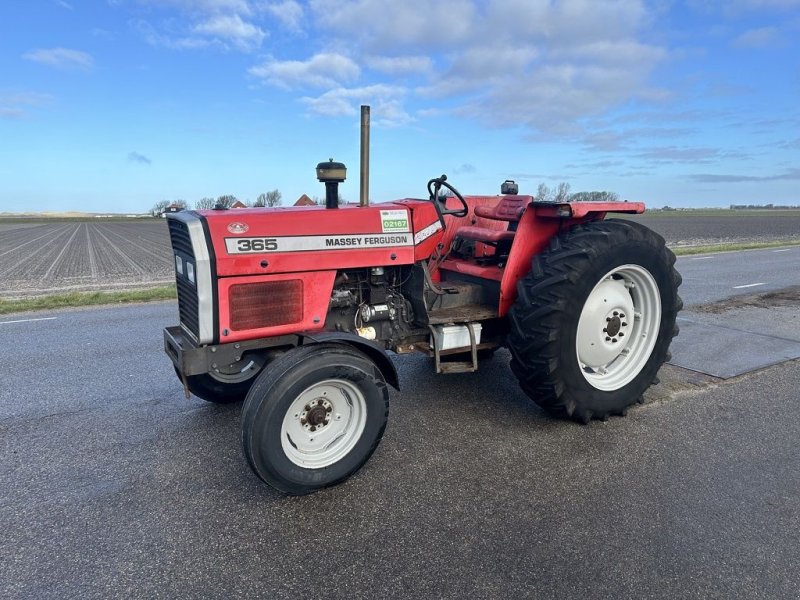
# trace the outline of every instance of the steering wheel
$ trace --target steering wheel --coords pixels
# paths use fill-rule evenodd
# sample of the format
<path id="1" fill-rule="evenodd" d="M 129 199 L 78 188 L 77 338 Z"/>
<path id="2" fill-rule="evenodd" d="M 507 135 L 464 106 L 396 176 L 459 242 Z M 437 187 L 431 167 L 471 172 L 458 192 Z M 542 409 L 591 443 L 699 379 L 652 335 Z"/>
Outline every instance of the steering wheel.
<path id="1" fill-rule="evenodd" d="M 447 177 L 444 173 L 441 177 L 430 179 L 427 186 L 430 198 L 436 208 L 443 230 L 445 227 L 444 215 L 452 215 L 458 217 L 464 217 L 468 214 L 469 208 L 463 197 L 457 189 L 447 182 Z M 440 198 L 439 191 L 443 187 L 451 191 L 461 204 L 461 208 L 451 209 L 446 209 L 446 198 Z"/>

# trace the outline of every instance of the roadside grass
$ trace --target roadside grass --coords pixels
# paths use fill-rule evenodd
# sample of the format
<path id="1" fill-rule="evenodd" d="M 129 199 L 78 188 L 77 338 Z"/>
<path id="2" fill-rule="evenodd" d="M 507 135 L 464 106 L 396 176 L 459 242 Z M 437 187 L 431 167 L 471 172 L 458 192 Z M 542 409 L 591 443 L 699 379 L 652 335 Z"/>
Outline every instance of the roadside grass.
<path id="1" fill-rule="evenodd" d="M 19 312 L 56 309 L 61 308 L 100 305 L 136 303 L 164 300 L 171 300 L 176 298 L 176 291 L 173 285 L 153 288 L 127 291 L 103 292 L 73 292 L 28 298 L 10 299 L 0 299 L 0 315 Z"/>
<path id="2" fill-rule="evenodd" d="M 795 239 L 791 240 L 762 242 L 751 242 L 720 244 L 685 247 L 670 247 L 676 256 L 701 254 L 725 252 L 756 249 L 765 249 L 792 246 L 800 246 L 800 240 Z"/>

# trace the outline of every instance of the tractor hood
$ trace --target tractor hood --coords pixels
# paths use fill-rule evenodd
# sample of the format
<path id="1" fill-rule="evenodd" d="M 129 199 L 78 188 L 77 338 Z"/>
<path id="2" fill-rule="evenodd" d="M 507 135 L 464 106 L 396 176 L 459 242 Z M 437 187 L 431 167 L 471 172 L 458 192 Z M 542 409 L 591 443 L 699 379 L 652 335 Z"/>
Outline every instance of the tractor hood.
<path id="1" fill-rule="evenodd" d="M 320 206 L 213 210 L 196 211 L 196 215 L 205 222 L 209 242 L 214 250 L 217 276 L 221 277 L 325 270 L 399 264 L 411 264 L 414 260 L 414 234 L 412 230 L 411 210 L 406 204 L 387 203 L 362 207 L 355 205 L 343 205 L 336 209 L 326 209 Z"/>

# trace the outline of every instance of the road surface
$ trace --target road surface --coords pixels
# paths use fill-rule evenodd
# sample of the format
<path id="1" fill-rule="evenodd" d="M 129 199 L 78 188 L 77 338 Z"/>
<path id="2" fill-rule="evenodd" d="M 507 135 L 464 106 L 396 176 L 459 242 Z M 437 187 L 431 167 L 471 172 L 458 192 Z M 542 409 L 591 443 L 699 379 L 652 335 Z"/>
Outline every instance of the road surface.
<path id="1" fill-rule="evenodd" d="M 671 366 L 662 370 L 663 383 L 626 417 L 582 426 L 548 418 L 517 389 L 503 350 L 477 374 L 435 376 L 425 356 L 397 357 L 403 391 L 392 391 L 389 427 L 382 443 L 366 467 L 346 484 L 300 499 L 281 496 L 259 482 L 240 456 L 239 406 L 217 406 L 185 398 L 161 347 L 161 328 L 174 323 L 178 312 L 173 303 L 17 315 L 0 319 L 0 598 L 254 597 L 423 598 L 800 598 L 800 473 L 797 440 L 800 433 L 800 371 L 797 360 L 724 382 Z M 689 305 L 703 290 L 702 281 L 726 270 L 709 260 L 686 264 L 678 266 L 689 275 L 683 294 Z M 739 266 L 760 255 L 742 254 Z M 734 275 L 719 286 L 741 283 Z"/>

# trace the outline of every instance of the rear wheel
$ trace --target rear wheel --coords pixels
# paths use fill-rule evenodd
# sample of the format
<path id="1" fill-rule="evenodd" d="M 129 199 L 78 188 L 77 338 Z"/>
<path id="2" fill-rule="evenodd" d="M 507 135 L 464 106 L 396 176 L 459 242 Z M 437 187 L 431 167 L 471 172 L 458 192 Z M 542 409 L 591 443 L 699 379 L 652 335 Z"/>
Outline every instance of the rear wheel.
<path id="1" fill-rule="evenodd" d="M 249 353 L 239 361 L 220 367 L 215 371 L 199 375 L 190 376 L 186 378 L 190 392 L 196 396 L 209 402 L 221 404 L 234 403 L 244 399 L 258 374 L 267 362 L 268 358 L 265 354 Z M 180 376 L 176 368 L 176 373 Z"/>
<path id="2" fill-rule="evenodd" d="M 675 256 L 665 246 L 663 238 L 637 223 L 619 220 L 611 220 L 580 225 L 552 240 L 549 249 L 534 258 L 532 270 L 518 285 L 518 299 L 510 313 L 509 347 L 512 353 L 511 366 L 525 392 L 542 407 L 555 414 L 583 422 L 622 413 L 640 398 L 667 357 L 670 341 L 678 331 L 675 320 L 682 303 L 676 292 L 682 279 L 674 268 Z"/>
<path id="3" fill-rule="evenodd" d="M 292 349 L 265 368 L 247 395 L 242 418 L 242 434 L 244 454 L 253 471 L 265 482 L 286 493 L 300 495 L 342 482 L 354 473 L 368 460 L 380 441 L 386 425 L 388 413 L 388 391 L 381 372 L 373 362 L 358 350 L 339 344 L 320 344 Z"/>

